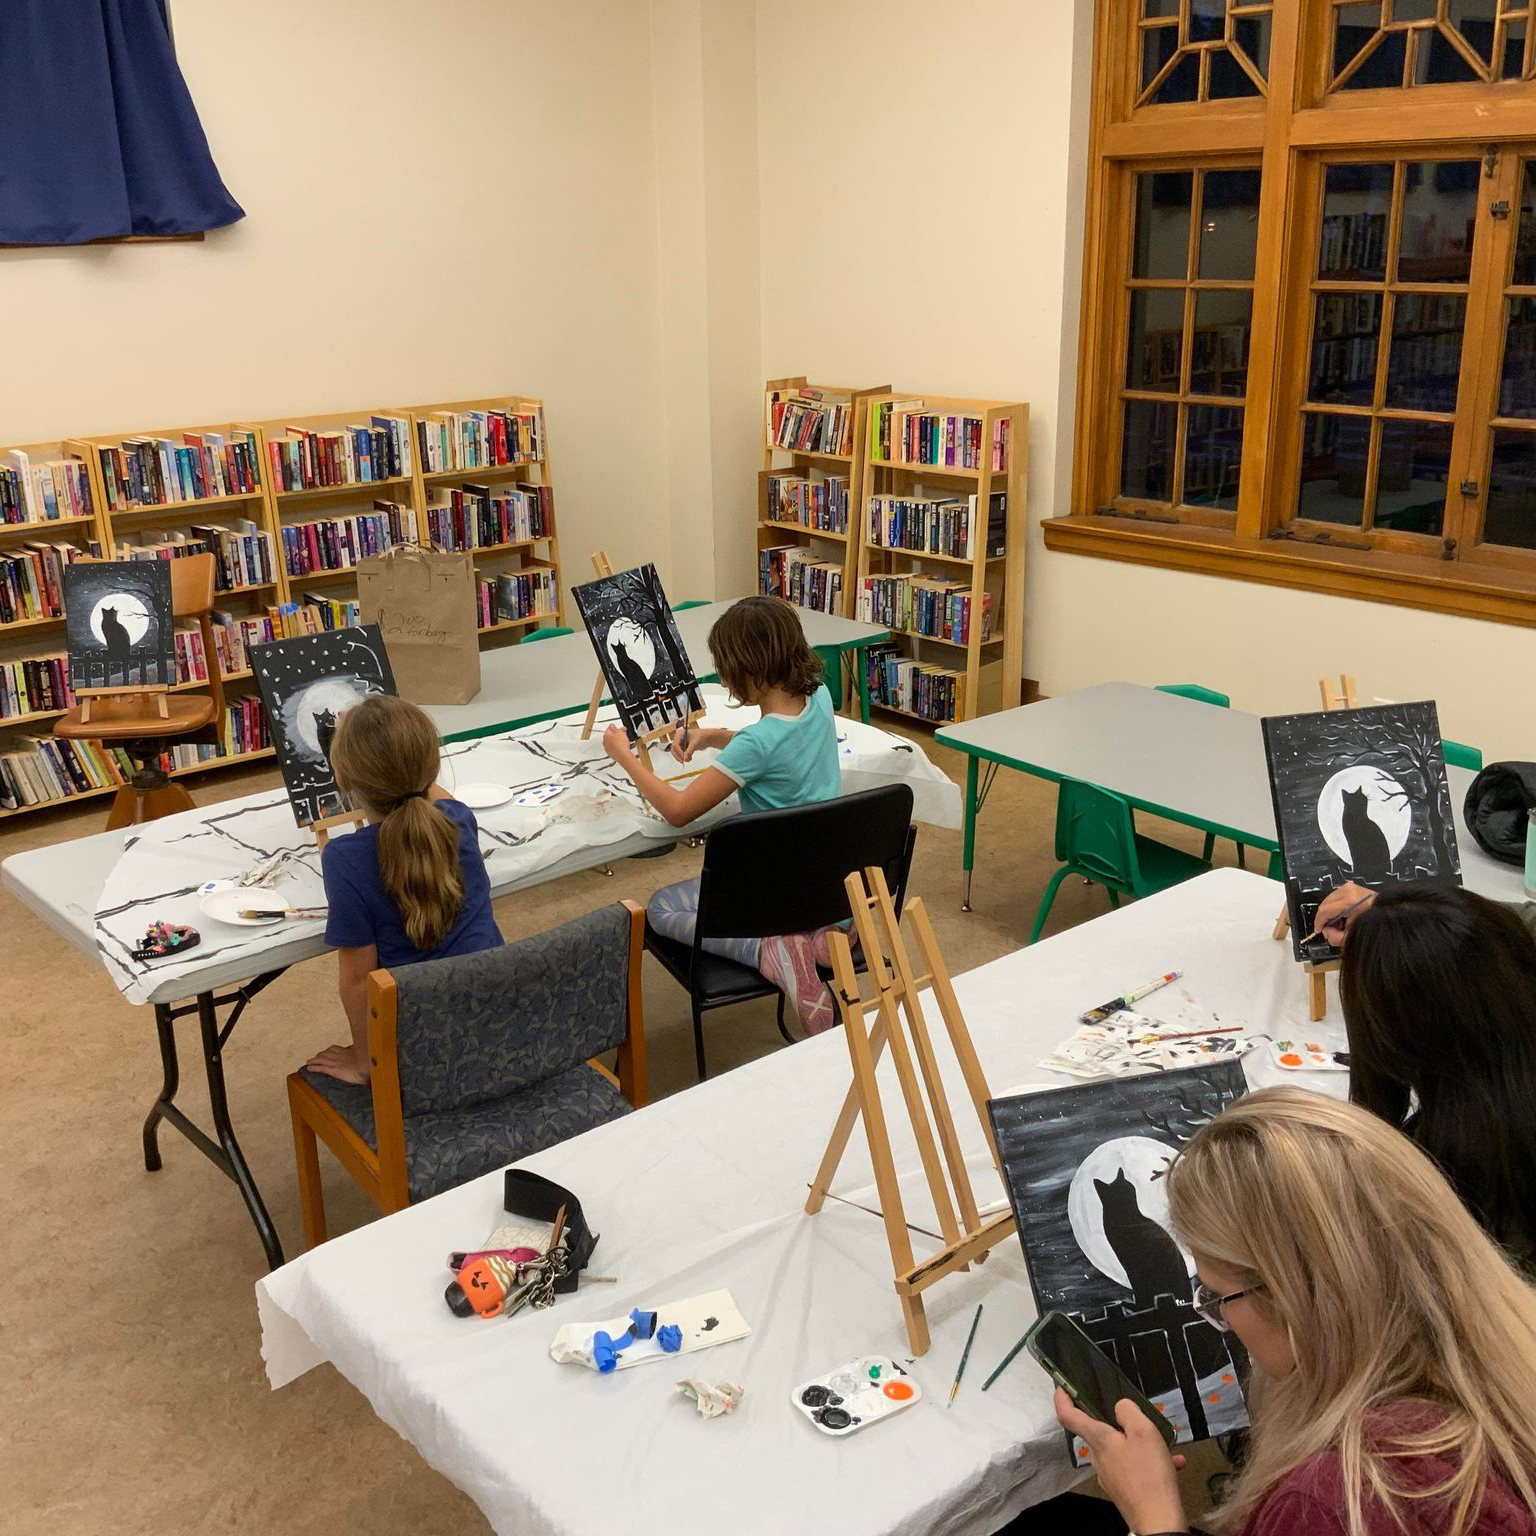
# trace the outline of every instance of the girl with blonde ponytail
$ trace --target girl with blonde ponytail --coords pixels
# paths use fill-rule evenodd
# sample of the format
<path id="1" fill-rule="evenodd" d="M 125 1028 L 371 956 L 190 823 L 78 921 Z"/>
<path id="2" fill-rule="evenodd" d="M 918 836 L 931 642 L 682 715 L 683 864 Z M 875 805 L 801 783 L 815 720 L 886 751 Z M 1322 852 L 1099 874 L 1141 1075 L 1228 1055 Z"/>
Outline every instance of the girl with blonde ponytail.
<path id="1" fill-rule="evenodd" d="M 1248 1095 L 1196 1133 L 1167 1175 L 1170 1220 L 1198 1266 L 1197 1309 L 1244 1341 L 1254 1368 L 1249 1396 L 1254 1424 L 1246 1460 L 1211 1529 L 1261 1536 L 1534 1536 L 1536 1493 L 1536 1294 L 1485 1233 L 1429 1158 L 1403 1135 L 1362 1108 L 1289 1086 Z M 1057 1417 L 1089 1442 L 1100 1481 L 1138 1536 L 1189 1531 L 1170 1455 L 1152 1424 L 1127 1400 L 1117 1406 L 1118 1428 L 1087 1417 L 1058 1391 Z"/>
<path id="2" fill-rule="evenodd" d="M 321 861 L 329 908 L 325 941 L 340 950 L 340 997 L 351 1026 L 352 1041 L 320 1051 L 306 1064 L 311 1070 L 359 1084 L 369 1076 L 366 1025 L 367 981 L 370 971 L 499 946 L 503 941 L 495 923 L 474 814 L 435 783 L 440 763 L 438 735 L 429 718 L 417 707 L 394 696 L 374 694 L 343 714 L 337 724 L 329 755 L 339 788 L 368 821 L 355 832 L 328 839 Z"/>

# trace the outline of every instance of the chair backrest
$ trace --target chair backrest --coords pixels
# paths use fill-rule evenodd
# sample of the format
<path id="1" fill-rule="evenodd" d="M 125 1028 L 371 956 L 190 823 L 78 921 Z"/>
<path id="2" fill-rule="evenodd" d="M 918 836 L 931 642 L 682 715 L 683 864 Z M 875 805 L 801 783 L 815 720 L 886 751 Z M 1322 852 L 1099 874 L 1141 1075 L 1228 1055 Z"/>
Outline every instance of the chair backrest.
<path id="1" fill-rule="evenodd" d="M 1473 746 L 1448 740 L 1442 740 L 1444 759 L 1447 765 L 1460 767 L 1480 772 L 1485 764 L 1482 749 Z"/>
<path id="2" fill-rule="evenodd" d="M 569 635 L 575 632 L 572 628 L 560 626 L 549 626 L 536 629 L 524 635 L 521 643 L 526 644 Z"/>
<path id="3" fill-rule="evenodd" d="M 170 560 L 173 617 L 179 619 L 205 616 L 212 609 L 215 595 L 215 556 L 206 552 Z"/>
<path id="4" fill-rule="evenodd" d="M 612 903 L 558 927 L 498 948 L 401 967 L 391 973 L 397 989 L 397 1054 L 402 1111 L 406 1118 L 464 1108 L 505 1097 L 514 1090 L 552 1078 L 621 1043 L 626 1036 L 631 920 L 625 907 Z"/>
<path id="5" fill-rule="evenodd" d="M 903 893 L 913 845 L 911 786 L 903 782 L 808 805 L 737 816 L 722 823 L 708 835 L 701 876 L 694 948 L 706 938 L 755 938 L 805 932 L 848 920 L 851 914 L 844 882 L 850 873 L 873 865 L 883 868 L 893 893 Z"/>
<path id="6" fill-rule="evenodd" d="M 1156 690 L 1184 698 L 1193 700 L 1224 708 L 1230 708 L 1230 696 L 1198 684 L 1174 684 L 1172 685 L 1158 685 Z"/>
<path id="7" fill-rule="evenodd" d="M 1121 797 L 1089 783 L 1069 779 L 1061 781 L 1056 826 L 1056 857 L 1089 876 L 1121 890 L 1134 888 L 1139 872 L 1133 820 L 1129 804 Z"/>

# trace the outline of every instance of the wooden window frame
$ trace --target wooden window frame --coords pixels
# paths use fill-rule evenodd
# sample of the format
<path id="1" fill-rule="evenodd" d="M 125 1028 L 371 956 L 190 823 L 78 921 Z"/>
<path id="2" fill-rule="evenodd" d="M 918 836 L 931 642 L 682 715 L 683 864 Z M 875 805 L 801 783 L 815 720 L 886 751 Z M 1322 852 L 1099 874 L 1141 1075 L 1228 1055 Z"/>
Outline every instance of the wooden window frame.
<path id="1" fill-rule="evenodd" d="M 1139 0 L 1096 0 L 1072 511 L 1042 523 L 1047 549 L 1316 591 L 1536 627 L 1536 551 L 1478 545 L 1498 390 L 1499 364 L 1491 306 L 1504 307 L 1508 276 L 1481 269 L 1509 256 L 1514 220 L 1498 241 L 1486 237 L 1487 205 L 1500 197 L 1517 202 L 1521 161 L 1536 158 L 1536 93 L 1522 80 L 1329 93 L 1333 7 L 1308 0 L 1275 0 L 1266 96 L 1139 108 Z M 1324 164 L 1330 160 L 1481 158 L 1491 144 L 1502 151 L 1481 186 L 1443 536 L 1386 531 L 1363 537 L 1360 529 L 1292 523 L 1300 465 L 1301 402 L 1309 359 L 1313 274 Z M 1256 163 L 1262 168 L 1247 393 L 1230 399 L 1246 411 L 1237 513 L 1119 499 L 1120 407 L 1129 323 L 1126 292 L 1137 173 L 1155 170 L 1205 170 Z M 1478 482 L 1483 496 L 1464 498 L 1456 490 L 1465 479 Z"/>

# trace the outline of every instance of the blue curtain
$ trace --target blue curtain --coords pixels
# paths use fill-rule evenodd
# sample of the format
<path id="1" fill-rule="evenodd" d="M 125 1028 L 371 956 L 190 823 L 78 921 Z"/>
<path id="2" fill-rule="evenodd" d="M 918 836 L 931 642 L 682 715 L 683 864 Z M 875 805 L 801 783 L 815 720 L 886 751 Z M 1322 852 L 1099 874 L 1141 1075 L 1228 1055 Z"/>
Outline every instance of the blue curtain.
<path id="1" fill-rule="evenodd" d="M 123 235 L 170 235 L 207 230 L 232 223 L 245 215 L 222 183 L 172 48 L 160 0 L 0 0 L 0 244 L 59 245 Z"/>

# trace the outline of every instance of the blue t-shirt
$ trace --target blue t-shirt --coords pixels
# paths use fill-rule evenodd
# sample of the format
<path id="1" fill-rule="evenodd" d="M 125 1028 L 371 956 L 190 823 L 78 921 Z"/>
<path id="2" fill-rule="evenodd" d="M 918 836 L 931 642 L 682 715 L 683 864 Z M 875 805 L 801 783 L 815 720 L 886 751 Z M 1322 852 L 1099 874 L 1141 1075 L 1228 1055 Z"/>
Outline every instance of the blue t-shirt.
<path id="1" fill-rule="evenodd" d="M 351 833 L 329 839 L 322 854 L 322 870 L 329 909 L 324 941 L 337 949 L 377 945 L 378 965 L 387 968 L 497 947 L 504 942 L 495 922 L 484 860 L 479 850 L 475 818 L 468 807 L 450 798 L 431 803 L 457 826 L 464 897 L 459 916 L 441 943 L 431 952 L 422 952 L 408 937 L 399 911 L 383 884 L 378 853 L 378 824 L 367 824 Z"/>
<path id="2" fill-rule="evenodd" d="M 808 804 L 837 797 L 842 791 L 836 723 L 831 697 L 824 684 L 808 697 L 798 717 L 770 714 L 737 732 L 716 759 L 715 766 L 738 784 L 741 810 L 751 812 Z"/>

